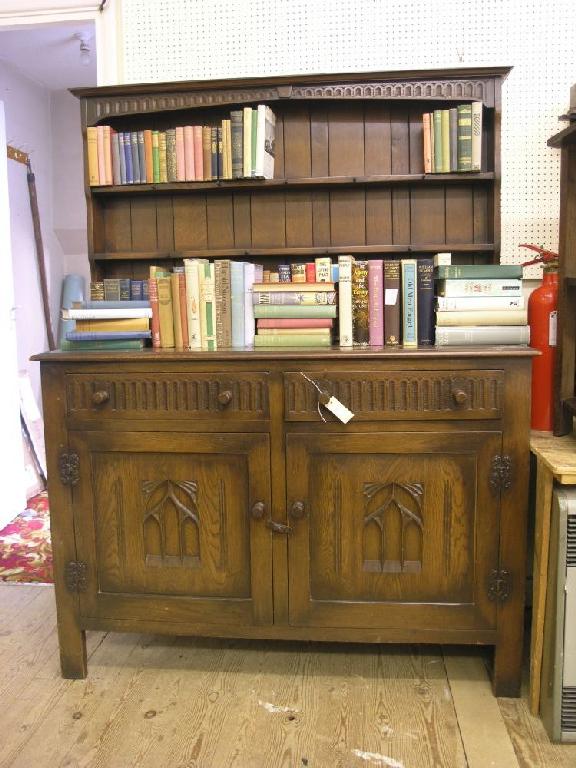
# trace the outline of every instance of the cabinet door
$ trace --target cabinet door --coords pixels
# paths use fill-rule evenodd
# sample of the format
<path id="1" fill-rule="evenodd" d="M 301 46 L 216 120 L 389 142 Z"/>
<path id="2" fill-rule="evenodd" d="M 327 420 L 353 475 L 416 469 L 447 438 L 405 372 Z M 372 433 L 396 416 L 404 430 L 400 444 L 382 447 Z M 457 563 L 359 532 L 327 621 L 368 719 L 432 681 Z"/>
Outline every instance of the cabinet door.
<path id="1" fill-rule="evenodd" d="M 501 435 L 493 432 L 439 433 L 384 433 L 334 435 L 288 434 L 288 507 L 292 530 L 289 540 L 290 623 L 299 626 L 419 629 L 492 629 L 495 625 L 495 605 L 488 598 L 486 587 L 491 570 L 498 567 L 499 496 L 490 489 L 490 459 L 500 451 Z"/>
<path id="2" fill-rule="evenodd" d="M 89 617 L 126 618 L 224 625 L 259 624 L 272 622 L 271 532 L 250 511 L 259 502 L 260 519 L 270 502 L 269 436 L 250 434 L 134 433 L 91 432 L 72 433 L 71 443 L 79 458 L 80 481 L 73 491 L 78 559 L 87 563 L 87 589 L 81 596 L 81 614 Z"/>

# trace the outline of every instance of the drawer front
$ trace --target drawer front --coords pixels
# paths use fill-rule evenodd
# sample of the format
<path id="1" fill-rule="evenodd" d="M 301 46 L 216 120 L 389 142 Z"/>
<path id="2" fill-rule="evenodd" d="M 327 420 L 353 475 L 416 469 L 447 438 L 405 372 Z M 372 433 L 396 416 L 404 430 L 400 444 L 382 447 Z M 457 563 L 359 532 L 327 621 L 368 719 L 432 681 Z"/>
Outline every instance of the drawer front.
<path id="1" fill-rule="evenodd" d="M 265 419 L 269 418 L 269 406 L 267 374 L 238 372 L 233 374 L 206 373 L 142 374 L 69 374 L 66 378 L 66 399 L 68 416 L 77 418 L 101 420 L 106 418 L 176 420 L 189 418 L 227 421 Z"/>
<path id="2" fill-rule="evenodd" d="M 324 395 L 334 396 L 353 412 L 355 421 L 372 421 L 421 419 L 495 419 L 501 416 L 504 387 L 504 372 L 499 370 L 457 372 L 438 371 L 384 372 L 310 373 L 308 381 L 300 372 L 286 373 L 284 379 L 285 415 L 286 421 L 320 421 L 318 406 L 320 394 L 313 381 Z M 326 421 L 338 421 L 326 408 L 319 406 Z"/>

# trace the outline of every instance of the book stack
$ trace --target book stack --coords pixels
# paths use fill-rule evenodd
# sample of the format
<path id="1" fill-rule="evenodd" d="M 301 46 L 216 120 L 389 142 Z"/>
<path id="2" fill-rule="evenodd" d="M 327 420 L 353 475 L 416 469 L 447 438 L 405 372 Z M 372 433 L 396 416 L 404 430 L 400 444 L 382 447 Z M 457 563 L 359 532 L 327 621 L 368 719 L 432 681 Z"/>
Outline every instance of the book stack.
<path id="1" fill-rule="evenodd" d="M 88 351 L 95 350 L 138 350 L 143 348 L 147 339 L 151 338 L 150 321 L 153 314 L 148 300 L 129 300 L 93 300 L 75 303 L 71 308 L 62 310 L 62 320 L 75 320 L 74 330 L 66 332 L 66 337 L 61 343 L 62 350 Z"/>
<path id="2" fill-rule="evenodd" d="M 423 114 L 424 173 L 447 173 L 481 171 L 482 143 L 482 102 L 473 102 L 455 106 L 449 109 L 439 109 Z"/>
<path id="3" fill-rule="evenodd" d="M 246 178 L 260 178 L 269 179 L 274 178 L 275 116 L 270 107 L 261 104 L 254 107 L 246 107 L 233 111 L 217 125 L 189 125 L 172 127 L 165 130 L 146 129 L 135 131 L 119 131 L 108 125 L 87 127 L 88 174 L 91 186 L 223 180 Z"/>
<path id="4" fill-rule="evenodd" d="M 470 265 L 462 266 L 445 264 L 436 267 L 435 272 L 437 290 L 436 307 L 436 344 L 441 345 L 528 345 L 530 336 L 522 287 L 522 265 Z"/>
<path id="5" fill-rule="evenodd" d="M 278 281 L 274 277 L 268 282 L 254 283 L 252 296 L 254 315 L 257 326 L 254 341 L 254 347 L 326 347 L 331 345 L 333 324 L 337 314 L 337 300 L 336 287 L 333 277 L 333 266 L 329 257 L 323 257 L 307 264 L 280 265 L 278 272 Z"/>

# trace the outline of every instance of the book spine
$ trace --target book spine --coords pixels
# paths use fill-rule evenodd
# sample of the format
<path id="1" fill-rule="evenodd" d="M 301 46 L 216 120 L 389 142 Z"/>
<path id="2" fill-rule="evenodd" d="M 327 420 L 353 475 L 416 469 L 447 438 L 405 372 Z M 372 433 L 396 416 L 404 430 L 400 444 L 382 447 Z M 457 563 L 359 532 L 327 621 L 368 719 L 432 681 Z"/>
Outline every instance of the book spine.
<path id="1" fill-rule="evenodd" d="M 443 161 L 442 150 L 443 146 L 442 139 L 442 110 L 434 110 L 433 115 L 434 145 L 434 173 L 441 173 L 443 168 Z"/>
<path id="2" fill-rule="evenodd" d="M 231 123 L 230 119 L 223 120 L 223 131 L 225 135 L 226 139 L 226 148 L 227 146 L 225 169 L 225 178 L 231 180 L 232 178 L 232 148 L 231 131 Z"/>
<path id="3" fill-rule="evenodd" d="M 354 261 L 352 265 L 352 332 L 354 345 L 367 345 L 369 342 L 369 316 L 368 281 L 368 265 L 367 261 Z"/>
<path id="4" fill-rule="evenodd" d="M 145 143 L 144 130 L 137 131 L 137 143 L 139 164 L 140 174 L 140 183 L 147 183 L 146 164 L 145 147 Z"/>
<path id="5" fill-rule="evenodd" d="M 211 132 L 211 162 L 210 160 L 211 176 L 212 180 L 218 180 L 218 130 L 216 126 L 211 126 L 210 130 Z"/>
<path id="6" fill-rule="evenodd" d="M 110 340 L 124 340 L 147 339 L 151 338 L 151 332 L 149 331 L 115 331 L 93 332 L 83 332 L 71 331 L 66 334 L 67 341 L 87 341 Z"/>
<path id="7" fill-rule="evenodd" d="M 104 300 L 104 288 L 102 282 L 91 283 L 91 299 L 84 302 L 80 311 L 107 310 L 112 310 L 117 309 L 123 311 L 131 311 L 137 309 L 149 308 L 150 304 L 148 300 L 143 300 L 139 301 L 135 300 L 126 301 L 114 300 Z M 95 298 L 100 295 L 102 299 Z"/>
<path id="8" fill-rule="evenodd" d="M 126 184 L 126 160 L 125 155 L 124 136 L 124 132 L 118 132 L 119 152 L 120 178 L 120 184 Z"/>
<path id="9" fill-rule="evenodd" d="M 255 273 L 254 264 L 247 262 L 244 267 L 244 342 L 245 346 L 250 346 L 254 344 L 254 333 L 255 325 L 254 320 L 253 289 Z"/>
<path id="10" fill-rule="evenodd" d="M 368 261 L 369 319 L 369 342 L 371 346 L 384 346 L 384 315 L 383 292 L 383 259 L 373 259 Z"/>
<path id="11" fill-rule="evenodd" d="M 437 295 L 444 296 L 459 297 L 488 295 L 499 296 L 517 296 L 522 295 L 522 280 L 518 279 L 449 279 L 445 280 L 437 280 Z"/>
<path id="12" fill-rule="evenodd" d="M 256 160 L 257 142 L 257 136 L 258 114 L 257 109 L 252 108 L 251 131 L 251 147 L 250 156 L 251 176 L 254 177 L 255 175 Z"/>
<path id="13" fill-rule="evenodd" d="M 104 318 L 90 319 L 87 318 L 83 319 L 77 319 L 75 330 L 78 331 L 102 332 L 109 331 L 144 331 L 149 330 L 149 325 L 148 318 L 118 318 L 102 319 Z"/>
<path id="14" fill-rule="evenodd" d="M 152 141 L 152 130 L 147 128 L 144 132 L 144 144 L 145 166 L 145 173 L 146 183 L 150 184 L 153 183 L 153 164 Z"/>
<path id="15" fill-rule="evenodd" d="M 139 160 L 138 147 L 138 131 L 134 131 L 130 133 L 131 141 L 131 155 L 132 165 L 133 183 L 140 183 L 141 181 Z"/>
<path id="16" fill-rule="evenodd" d="M 202 125 L 195 125 L 193 128 L 194 163 L 195 175 L 195 180 L 200 181 L 204 181 L 203 154 L 203 142 Z"/>
<path id="17" fill-rule="evenodd" d="M 301 293 L 293 292 L 259 292 L 255 291 L 252 295 L 252 300 L 254 305 L 319 305 L 336 304 L 336 291 L 311 292 L 305 292 Z"/>
<path id="18" fill-rule="evenodd" d="M 450 155 L 450 135 L 449 114 L 449 110 L 445 109 L 441 111 L 441 124 L 442 146 L 442 172 L 449 173 L 451 160 Z"/>
<path id="19" fill-rule="evenodd" d="M 212 179 L 211 170 L 211 130 L 210 126 L 202 126 L 202 138 L 203 160 L 203 177 L 205 181 L 209 181 Z"/>
<path id="20" fill-rule="evenodd" d="M 180 297 L 180 282 L 178 273 L 172 273 L 170 276 L 172 303 L 172 308 L 174 335 L 174 345 L 177 350 L 184 350 L 183 340 Z"/>
<path id="21" fill-rule="evenodd" d="M 96 340 L 86 341 L 88 340 L 75 341 L 63 340 L 59 348 L 64 351 L 95 351 L 100 350 L 104 351 L 109 350 L 141 350 L 144 346 L 144 340 L 140 339 L 110 339 L 106 340 Z"/>
<path id="22" fill-rule="evenodd" d="M 437 346 L 484 345 L 527 345 L 530 340 L 530 326 L 460 326 L 462 327 L 438 327 L 436 331 L 436 342 Z"/>
<path id="23" fill-rule="evenodd" d="M 186 181 L 185 153 L 184 144 L 184 129 L 181 125 L 175 128 L 176 154 L 176 167 L 177 181 Z"/>
<path id="24" fill-rule="evenodd" d="M 234 110 L 230 113 L 231 127 L 231 141 L 232 179 L 242 178 L 243 174 L 243 115 L 242 110 Z"/>
<path id="25" fill-rule="evenodd" d="M 98 154 L 98 144 L 97 127 L 87 127 L 86 141 L 88 172 L 88 180 L 90 186 L 99 185 Z"/>
<path id="26" fill-rule="evenodd" d="M 151 318 L 151 310 L 148 305 L 146 308 L 131 308 L 124 310 L 119 308 L 115 309 L 98 309 L 76 308 L 67 309 L 63 308 L 61 315 L 63 319 L 88 320 L 130 319 L 141 318 Z M 130 302 L 120 302 L 124 305 Z"/>
<path id="27" fill-rule="evenodd" d="M 98 168 L 98 185 L 106 185 L 105 155 L 104 148 L 104 126 L 96 126 L 97 146 Z"/>
<path id="28" fill-rule="evenodd" d="M 340 346 L 349 347 L 353 346 L 352 296 L 352 266 L 354 259 L 352 255 L 342 255 L 338 256 L 339 274 L 338 307 L 339 329 L 339 342 Z"/>
<path id="29" fill-rule="evenodd" d="M 432 174 L 437 172 L 436 166 L 435 153 L 436 152 L 435 145 L 435 138 L 434 117 L 434 113 L 432 112 L 428 114 L 430 114 L 430 152 L 431 156 Z"/>
<path id="30" fill-rule="evenodd" d="M 276 305 L 253 305 L 254 317 L 257 318 L 335 318 L 337 313 L 336 305 L 323 305 L 319 306 L 299 305 L 294 306 Z"/>
<path id="31" fill-rule="evenodd" d="M 105 124 L 103 132 L 105 175 L 105 185 L 112 185 L 113 181 L 112 164 L 112 155 L 111 132 L 111 127 Z"/>
<path id="32" fill-rule="evenodd" d="M 471 147 L 471 171 L 481 171 L 482 161 L 481 163 L 482 147 L 482 102 L 472 102 L 471 109 L 472 132 Z"/>
<path id="33" fill-rule="evenodd" d="M 334 321 L 328 318 L 276 318 L 272 319 L 257 319 L 257 329 L 293 329 L 297 328 L 302 329 L 308 329 L 312 328 L 319 329 L 333 329 Z"/>
<path id="34" fill-rule="evenodd" d="M 417 258 L 417 337 L 418 345 L 434 345 L 434 274 L 433 258 Z"/>
<path id="35" fill-rule="evenodd" d="M 263 174 L 265 179 L 274 179 L 275 150 L 275 130 L 276 118 L 274 113 L 270 107 L 266 106 L 265 134 L 264 143 L 264 157 Z"/>
<path id="36" fill-rule="evenodd" d="M 166 162 L 167 182 L 178 182 L 176 152 L 176 130 L 172 128 L 166 131 Z"/>
<path id="37" fill-rule="evenodd" d="M 293 334 L 282 335 L 278 334 L 268 334 L 264 335 L 257 335 L 254 340 L 254 347 L 328 347 L 332 344 L 329 336 L 318 334 L 309 334 L 305 335 Z"/>
<path id="38" fill-rule="evenodd" d="M 175 348 L 174 325 L 173 302 L 170 277 L 156 277 L 159 312 L 160 338 L 162 348 Z"/>
<path id="39" fill-rule="evenodd" d="M 232 326 L 232 346 L 236 348 L 244 347 L 244 263 L 232 261 L 230 269 L 231 273 L 231 304 Z"/>
<path id="40" fill-rule="evenodd" d="M 255 283 L 253 287 L 253 291 L 272 292 L 312 292 L 331 291 L 335 290 L 335 282 L 327 283 L 293 282 L 282 282 L 278 281 L 275 283 L 270 281 L 268 282 Z"/>
<path id="41" fill-rule="evenodd" d="M 397 346 L 400 342 L 400 262 L 396 259 L 384 259 L 384 316 L 385 344 Z"/>
<path id="42" fill-rule="evenodd" d="M 112 160 L 112 183 L 115 185 L 121 185 L 120 166 L 120 159 L 119 136 L 117 131 L 111 130 Z"/>
<path id="43" fill-rule="evenodd" d="M 432 173 L 431 143 L 430 138 L 430 113 L 423 113 L 423 159 L 424 173 Z"/>
<path id="44" fill-rule="evenodd" d="M 167 159 L 166 152 L 167 148 L 166 141 L 166 131 L 160 131 L 159 134 L 158 152 L 159 160 L 159 183 L 165 183 L 168 181 L 167 172 Z"/>
<path id="45" fill-rule="evenodd" d="M 506 325 L 515 326 L 527 324 L 527 312 L 523 309 L 495 309 L 497 310 L 465 311 L 438 311 L 436 315 L 437 326 L 502 326 Z"/>
<path id="46" fill-rule="evenodd" d="M 97 281 L 95 282 L 91 282 L 90 287 L 90 301 L 86 302 L 84 306 L 89 306 L 96 303 L 100 304 L 101 301 L 104 301 L 105 296 L 105 292 L 104 285 L 103 281 Z M 119 302 L 105 302 L 106 307 L 110 304 L 116 304 Z"/>
<path id="47" fill-rule="evenodd" d="M 243 177 L 251 177 L 251 148 L 252 126 L 252 109 L 246 106 L 243 110 Z"/>
<path id="48" fill-rule="evenodd" d="M 415 259 L 402 259 L 400 265 L 401 269 L 402 303 L 402 342 L 404 347 L 416 347 L 418 342 L 417 331 L 417 263 Z"/>
<path id="49" fill-rule="evenodd" d="M 230 260 L 217 260 L 215 263 L 215 285 L 216 307 L 216 339 L 218 349 L 232 347 L 232 342 L 231 293 L 230 278 Z"/>
<path id="50" fill-rule="evenodd" d="M 106 278 L 103 280 L 104 286 L 104 297 L 106 301 L 121 301 L 120 288 L 120 280 L 117 278 Z"/>
<path id="51" fill-rule="evenodd" d="M 185 271 L 186 293 L 187 323 L 188 328 L 189 346 L 190 349 L 201 349 L 201 333 L 199 307 L 200 302 L 199 293 L 199 284 L 198 263 L 194 260 L 185 258 L 184 263 Z"/>
<path id="52" fill-rule="evenodd" d="M 199 266 L 200 280 L 200 310 L 202 341 L 202 349 L 212 351 L 217 350 L 216 332 L 215 294 L 214 273 L 214 265 L 206 261 Z"/>
<path id="53" fill-rule="evenodd" d="M 184 126 L 184 145 L 185 167 L 185 181 L 195 181 L 194 150 L 193 126 L 189 125 Z"/>
<path id="54" fill-rule="evenodd" d="M 522 265 L 516 265 L 510 264 L 506 265 L 494 264 L 492 265 L 444 265 L 436 267 L 435 276 L 438 279 L 463 279 L 486 278 L 493 279 L 522 279 L 523 271 Z"/>
<path id="55" fill-rule="evenodd" d="M 306 265 L 303 263 L 292 263 L 290 266 L 292 283 L 306 283 Z"/>
<path id="56" fill-rule="evenodd" d="M 449 136 L 450 158 L 450 172 L 457 172 L 458 168 L 457 157 L 457 122 L 458 124 L 457 108 L 455 107 L 449 109 Z"/>
<path id="57" fill-rule="evenodd" d="M 257 106 L 256 133 L 255 164 L 254 165 L 253 175 L 261 179 L 264 175 L 264 158 L 265 136 L 266 106 L 262 104 Z"/>
<path id="58" fill-rule="evenodd" d="M 126 171 L 126 183 L 130 184 L 134 183 L 134 178 L 133 174 L 132 161 L 131 136 L 130 132 L 124 132 L 124 151 Z"/>
<path id="59" fill-rule="evenodd" d="M 470 104 L 464 104 L 457 107 L 458 118 L 457 125 L 457 167 L 459 172 L 471 171 L 472 159 L 472 124 L 471 111 L 472 109 Z"/>
<path id="60" fill-rule="evenodd" d="M 120 296 L 120 301 L 129 301 L 131 297 L 131 282 L 130 278 L 119 278 Z"/>
<path id="61" fill-rule="evenodd" d="M 306 283 L 316 283 L 316 266 L 314 262 L 310 262 L 306 263 L 305 267 Z M 280 282 L 291 282 L 290 265 L 286 265 L 288 269 L 288 279 L 283 281 L 281 273 L 280 277 Z"/>
<path id="62" fill-rule="evenodd" d="M 219 179 L 223 178 L 223 151 L 222 130 L 222 126 L 217 126 L 216 130 L 217 138 L 217 178 Z"/>
<path id="63" fill-rule="evenodd" d="M 462 297 L 436 297 L 436 302 L 437 310 L 442 311 L 479 311 L 503 309 L 524 309 L 525 305 L 525 301 L 524 296 L 487 296 L 478 297 L 474 296 Z"/>
<path id="64" fill-rule="evenodd" d="M 156 130 L 152 130 L 152 151 L 153 173 L 153 183 L 159 183 L 160 179 L 160 168 L 159 145 L 159 132 Z"/>
<path id="65" fill-rule="evenodd" d="M 315 278 L 317 283 L 328 283 L 332 281 L 331 268 L 331 257 L 320 257 L 315 259 Z"/>
<path id="66" fill-rule="evenodd" d="M 258 335 L 299 335 L 297 336 L 306 335 L 312 335 L 330 337 L 331 332 L 331 328 L 298 327 L 300 328 L 263 327 L 259 326 L 257 331 Z"/>

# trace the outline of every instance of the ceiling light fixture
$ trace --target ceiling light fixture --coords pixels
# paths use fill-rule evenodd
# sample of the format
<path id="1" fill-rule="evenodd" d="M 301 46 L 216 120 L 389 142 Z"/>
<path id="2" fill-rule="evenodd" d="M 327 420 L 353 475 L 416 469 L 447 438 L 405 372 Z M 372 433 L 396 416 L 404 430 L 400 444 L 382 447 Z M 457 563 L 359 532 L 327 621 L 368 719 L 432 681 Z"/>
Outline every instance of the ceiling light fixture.
<path id="1" fill-rule="evenodd" d="M 79 41 L 80 61 L 82 65 L 87 66 L 90 64 L 91 58 L 91 50 L 87 40 L 85 36 L 80 33 L 76 33 L 74 37 Z"/>

